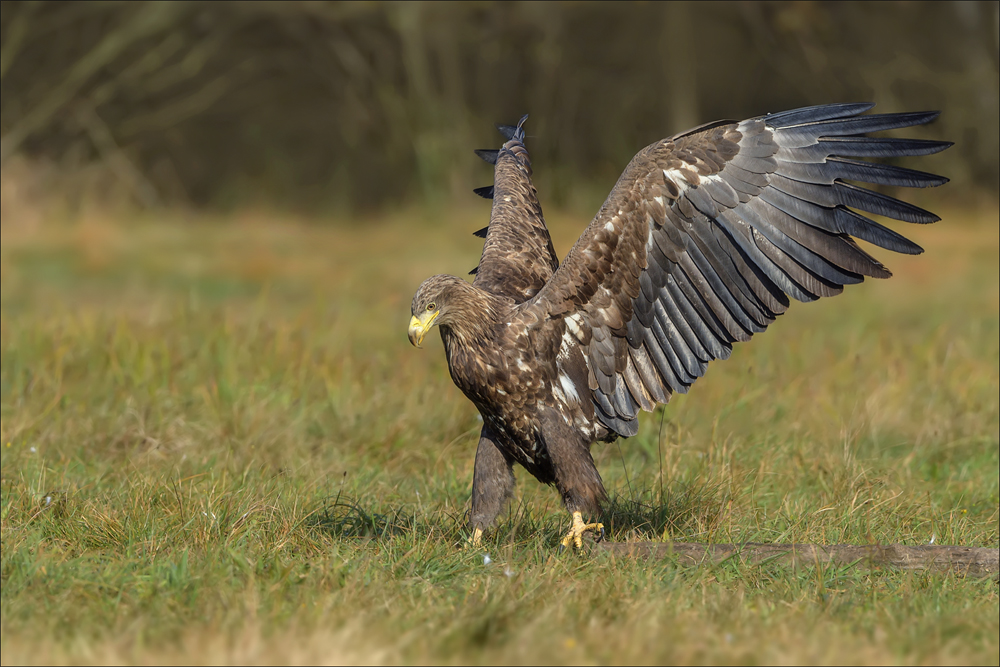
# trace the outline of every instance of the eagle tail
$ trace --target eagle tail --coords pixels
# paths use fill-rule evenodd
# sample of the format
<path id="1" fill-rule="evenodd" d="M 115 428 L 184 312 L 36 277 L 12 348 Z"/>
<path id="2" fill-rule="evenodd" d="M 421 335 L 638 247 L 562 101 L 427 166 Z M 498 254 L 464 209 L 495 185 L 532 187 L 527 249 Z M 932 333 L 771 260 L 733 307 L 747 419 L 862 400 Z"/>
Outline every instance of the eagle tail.
<path id="1" fill-rule="evenodd" d="M 499 131 L 506 141 L 516 140 L 520 142 L 524 141 L 523 123 L 528 119 L 528 114 L 524 114 L 515 126 L 496 123 L 495 128 Z"/>

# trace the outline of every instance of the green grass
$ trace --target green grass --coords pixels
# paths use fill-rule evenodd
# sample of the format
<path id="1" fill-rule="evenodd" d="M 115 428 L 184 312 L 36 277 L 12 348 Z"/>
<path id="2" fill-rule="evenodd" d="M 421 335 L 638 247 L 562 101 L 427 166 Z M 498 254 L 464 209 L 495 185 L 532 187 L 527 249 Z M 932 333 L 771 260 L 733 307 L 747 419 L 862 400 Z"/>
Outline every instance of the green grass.
<path id="1" fill-rule="evenodd" d="M 483 551 L 461 550 L 478 425 L 476 411 L 451 383 L 439 344 L 415 351 L 406 340 L 410 296 L 423 278 L 442 271 L 460 275 L 475 266 L 481 242 L 470 235 L 487 213 L 479 208 L 441 219 L 413 212 L 325 228 L 259 214 L 227 220 L 177 219 L 108 220 L 96 215 L 32 226 L 5 219 L 0 254 L 0 430 L 3 662 L 476 662 L 993 663 L 1000 661 L 997 583 L 949 575 L 833 567 L 799 569 L 735 563 L 698 567 L 557 553 L 554 546 L 568 524 L 555 492 L 520 472 L 517 498 Z M 766 333 L 744 345 L 662 413 L 644 416 L 639 436 L 593 450 L 614 502 L 605 516 L 612 538 L 710 542 L 927 543 L 998 546 L 998 385 L 1000 345 L 997 211 L 949 212 L 939 225 L 906 230 L 928 253 L 915 258 L 876 253 L 898 274 L 816 304 L 797 304 Z M 564 253 L 585 222 L 551 215 L 556 246 Z"/>

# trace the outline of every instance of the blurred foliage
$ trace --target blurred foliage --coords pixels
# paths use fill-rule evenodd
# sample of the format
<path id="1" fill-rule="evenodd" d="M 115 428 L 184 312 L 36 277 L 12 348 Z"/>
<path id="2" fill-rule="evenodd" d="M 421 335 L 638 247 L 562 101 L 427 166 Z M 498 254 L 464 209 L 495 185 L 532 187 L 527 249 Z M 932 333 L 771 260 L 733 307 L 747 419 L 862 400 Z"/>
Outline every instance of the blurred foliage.
<path id="1" fill-rule="evenodd" d="M 999 176 L 998 3 L 637 3 L 633 4 L 228 2 L 212 3 L 3 2 L 0 14 L 0 156 L 6 168 L 19 160 L 43 166 L 79 190 L 107 189 L 146 207 L 174 204 L 225 207 L 256 201 L 295 209 L 368 208 L 453 195 L 481 182 L 470 149 L 498 143 L 489 125 L 532 113 L 529 129 L 540 182 L 550 205 L 575 203 L 590 184 L 609 185 L 637 149 L 662 137 L 717 118 L 739 118 L 814 103 L 872 100 L 886 111 L 938 108 L 945 112 L 937 124 L 916 134 L 958 142 L 935 165 L 962 193 L 976 187 L 995 192 Z"/>

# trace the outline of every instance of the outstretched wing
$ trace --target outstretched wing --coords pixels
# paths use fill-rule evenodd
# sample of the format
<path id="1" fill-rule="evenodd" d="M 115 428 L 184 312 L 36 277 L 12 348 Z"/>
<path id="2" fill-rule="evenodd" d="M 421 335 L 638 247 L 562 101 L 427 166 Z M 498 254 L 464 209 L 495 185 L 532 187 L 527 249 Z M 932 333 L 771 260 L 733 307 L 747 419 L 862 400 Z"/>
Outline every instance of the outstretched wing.
<path id="1" fill-rule="evenodd" d="M 602 208 L 537 298 L 520 308 L 528 326 L 564 327 L 563 344 L 579 344 L 589 367 L 589 383 L 601 422 L 622 436 L 636 433 L 638 409 L 650 410 L 676 392 L 685 393 L 711 360 L 728 357 L 733 344 L 762 331 L 789 306 L 789 296 L 804 302 L 840 293 L 844 285 L 862 282 L 865 276 L 888 278 L 890 271 L 856 245 L 852 236 L 896 252 L 915 254 L 923 250 L 901 235 L 850 209 L 857 209 L 913 223 L 929 223 L 940 219 L 931 213 L 888 196 L 846 183 L 850 181 L 920 188 L 943 184 L 948 179 L 899 167 L 850 159 L 932 154 L 952 145 L 944 142 L 866 137 L 865 133 L 917 125 L 934 120 L 936 112 L 860 116 L 871 104 L 840 104 L 807 108 L 735 122 L 718 122 L 650 145 L 632 159 Z"/>
<path id="2" fill-rule="evenodd" d="M 516 126 L 497 126 L 507 140 L 499 151 L 476 150 L 483 159 L 495 165 L 493 186 L 477 189 L 476 193 L 493 200 L 489 226 L 475 233 L 480 236 L 485 235 L 484 249 L 478 267 L 472 271 L 475 275 L 474 285 L 494 294 L 509 297 L 519 304 L 536 295 L 551 277 L 558 266 L 558 260 L 548 232 L 531 178 L 531 162 L 524 144 L 523 123 L 528 116 L 524 116 Z"/>

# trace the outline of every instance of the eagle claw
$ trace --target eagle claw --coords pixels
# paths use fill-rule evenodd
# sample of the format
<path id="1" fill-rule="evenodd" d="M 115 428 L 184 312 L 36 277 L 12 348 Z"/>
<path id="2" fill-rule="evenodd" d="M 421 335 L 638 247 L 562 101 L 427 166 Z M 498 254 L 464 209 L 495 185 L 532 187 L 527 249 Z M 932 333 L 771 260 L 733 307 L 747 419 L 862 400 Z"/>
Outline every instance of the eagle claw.
<path id="1" fill-rule="evenodd" d="M 477 527 L 474 530 L 472 535 L 466 540 L 465 545 L 467 547 L 475 549 L 479 548 L 482 544 L 482 537 L 484 533 L 482 529 Z"/>
<path id="2" fill-rule="evenodd" d="M 581 550 L 583 545 L 582 540 L 583 534 L 588 531 L 600 531 L 596 541 L 604 540 L 605 534 L 603 523 L 590 523 L 588 524 L 584 522 L 580 511 L 576 511 L 572 513 L 573 519 L 573 524 L 568 533 L 562 540 L 560 544 L 559 554 L 566 548 L 574 547 Z"/>

